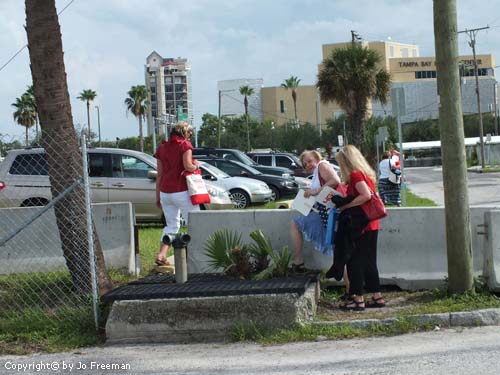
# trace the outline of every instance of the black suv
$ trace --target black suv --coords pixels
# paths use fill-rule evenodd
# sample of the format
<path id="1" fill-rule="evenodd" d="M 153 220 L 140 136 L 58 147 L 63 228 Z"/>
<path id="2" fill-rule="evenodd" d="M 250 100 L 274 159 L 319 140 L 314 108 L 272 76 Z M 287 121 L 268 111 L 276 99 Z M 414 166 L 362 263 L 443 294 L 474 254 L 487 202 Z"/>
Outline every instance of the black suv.
<path id="1" fill-rule="evenodd" d="M 263 173 L 273 175 L 285 177 L 295 175 L 291 169 L 278 166 L 276 167 L 269 165 L 262 165 L 258 163 L 251 159 L 248 155 L 241 151 L 236 149 L 218 148 L 213 148 L 203 147 L 201 148 L 196 148 L 193 150 L 193 154 L 197 159 L 201 157 L 214 157 L 223 158 L 229 160 L 238 161 L 244 164 L 254 168 Z"/>
<path id="2" fill-rule="evenodd" d="M 295 176 L 303 177 L 307 177 L 309 175 L 303 167 L 299 159 L 296 155 L 291 153 L 270 151 L 271 152 L 248 152 L 247 155 L 251 157 L 255 162 L 261 165 L 277 167 L 284 167 L 292 170 Z"/>

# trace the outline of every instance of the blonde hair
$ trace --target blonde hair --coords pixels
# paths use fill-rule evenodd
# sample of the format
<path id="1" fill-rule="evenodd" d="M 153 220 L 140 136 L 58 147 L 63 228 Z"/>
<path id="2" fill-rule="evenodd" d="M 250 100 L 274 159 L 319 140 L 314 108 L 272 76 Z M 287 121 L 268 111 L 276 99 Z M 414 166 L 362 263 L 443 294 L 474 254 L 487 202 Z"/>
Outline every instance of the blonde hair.
<path id="1" fill-rule="evenodd" d="M 187 122 L 185 121 L 181 121 L 177 123 L 174 126 L 171 131 L 171 135 L 176 135 L 182 137 L 186 137 L 188 133 L 188 132 L 193 130 L 192 126 Z"/>
<path id="2" fill-rule="evenodd" d="M 321 155 L 318 151 L 314 150 L 304 150 L 299 157 L 299 159 L 302 165 L 304 164 L 303 160 L 307 155 L 311 154 L 315 159 L 318 162 L 322 160 L 322 156 Z"/>
<path id="3" fill-rule="evenodd" d="M 349 183 L 351 173 L 356 170 L 360 171 L 372 180 L 375 185 L 376 181 L 376 176 L 375 172 L 358 149 L 352 145 L 347 145 L 340 150 L 336 155 L 336 160 L 338 161 L 341 172 L 342 178 L 345 183 Z"/>

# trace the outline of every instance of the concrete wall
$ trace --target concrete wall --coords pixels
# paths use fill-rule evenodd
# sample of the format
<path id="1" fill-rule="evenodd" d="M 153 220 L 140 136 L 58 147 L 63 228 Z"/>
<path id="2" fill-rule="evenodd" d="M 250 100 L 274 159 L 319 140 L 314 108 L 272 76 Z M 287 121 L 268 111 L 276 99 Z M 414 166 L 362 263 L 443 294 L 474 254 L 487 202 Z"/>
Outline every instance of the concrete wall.
<path id="1" fill-rule="evenodd" d="M 48 271 L 65 268 L 65 261 L 62 255 L 61 243 L 53 209 L 45 213 L 3 246 L 0 246 L 0 275 L 4 274 Z M 134 226 L 134 213 L 130 202 L 124 203 L 105 203 L 92 205 L 94 222 L 104 253 L 107 268 L 119 268 L 126 269 L 131 273 L 136 273 L 135 254 L 135 245 L 133 232 Z M 0 209 L 0 238 L 11 232 L 15 228 L 20 226 L 37 211 L 41 210 L 40 206 L 27 208 L 10 208 Z M 86 239 L 81 242 L 86 243 Z"/>
<path id="2" fill-rule="evenodd" d="M 441 285 L 447 275 L 447 263 L 444 207 L 429 207 L 425 208 L 388 208 L 389 216 L 383 220 L 378 243 L 378 263 L 382 284 L 393 284 L 405 289 L 414 289 L 434 287 Z M 243 243 L 253 243 L 248 234 L 259 228 L 270 238 L 273 248 L 280 249 L 285 245 L 293 250 L 289 229 L 291 219 L 299 214 L 290 209 L 275 210 L 213 211 L 203 211 L 190 214 L 189 223 L 189 230 L 192 240 L 188 248 L 188 272 L 192 273 L 209 271 L 203 248 L 206 240 L 212 233 L 223 228 L 237 231 L 242 234 Z M 485 262 L 486 236 L 477 232 L 484 232 L 485 215 L 492 208 L 482 207 L 471 207 L 471 220 L 474 269 L 476 274 L 482 274 Z M 306 243 L 304 250 L 306 268 L 327 270 L 332 265 L 332 259 L 313 250 L 310 244 Z M 490 227 L 500 229 L 500 216 L 492 215 Z M 500 258 L 499 245 L 495 243 L 495 255 Z M 500 274 L 500 264 L 498 264 L 498 274 Z M 500 241 L 497 236 L 495 241 Z"/>

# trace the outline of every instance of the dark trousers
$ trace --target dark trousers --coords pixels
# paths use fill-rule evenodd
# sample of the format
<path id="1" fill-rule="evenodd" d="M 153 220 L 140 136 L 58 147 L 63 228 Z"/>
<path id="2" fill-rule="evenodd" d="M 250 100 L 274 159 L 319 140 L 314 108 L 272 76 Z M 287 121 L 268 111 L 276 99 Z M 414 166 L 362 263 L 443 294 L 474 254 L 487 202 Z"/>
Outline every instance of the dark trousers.
<path id="1" fill-rule="evenodd" d="M 363 295 L 363 288 L 365 288 L 367 292 L 372 293 L 380 292 L 380 283 L 377 265 L 377 245 L 378 231 L 367 231 L 360 236 L 355 242 L 355 244 L 351 258 L 347 265 L 347 271 L 350 282 L 349 294 Z"/>

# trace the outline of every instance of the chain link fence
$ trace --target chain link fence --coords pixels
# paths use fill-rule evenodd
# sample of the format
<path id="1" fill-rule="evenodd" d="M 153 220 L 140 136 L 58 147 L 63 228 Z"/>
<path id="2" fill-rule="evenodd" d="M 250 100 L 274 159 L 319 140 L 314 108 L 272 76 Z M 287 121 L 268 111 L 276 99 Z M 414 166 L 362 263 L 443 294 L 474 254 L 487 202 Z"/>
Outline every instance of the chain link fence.
<path id="1" fill-rule="evenodd" d="M 97 286 L 93 248 L 100 248 L 97 236 L 93 237 L 89 196 L 86 172 L 86 147 L 79 147 L 75 138 L 72 152 L 66 152 L 61 145 L 72 144 L 63 135 L 43 132 L 40 141 L 43 148 L 25 148 L 0 153 L 4 160 L 0 162 L 0 322 L 14 319 L 39 324 L 53 325 L 71 319 L 90 324 L 97 323 Z M 3 136 L 2 145 L 7 145 Z"/>

